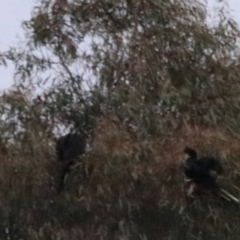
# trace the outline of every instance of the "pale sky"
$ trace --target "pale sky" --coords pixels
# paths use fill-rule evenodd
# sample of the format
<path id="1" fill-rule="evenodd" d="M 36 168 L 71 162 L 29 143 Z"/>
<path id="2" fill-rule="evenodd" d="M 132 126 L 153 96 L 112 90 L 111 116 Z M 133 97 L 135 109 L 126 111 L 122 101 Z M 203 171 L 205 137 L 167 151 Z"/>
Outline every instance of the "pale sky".
<path id="1" fill-rule="evenodd" d="M 35 0 L 0 0 L 0 52 L 8 49 L 9 46 L 15 45 L 23 34 L 21 27 L 21 22 L 30 18 L 31 11 L 33 7 L 36 2 Z M 0 65 L 0 90 L 6 89 L 13 84 L 13 73 L 14 69 L 13 66 L 9 66 L 6 68 Z M 231 14 L 240 25 L 240 0 L 227 0 L 230 7 Z M 214 0 L 208 0 L 212 3 Z"/>
<path id="2" fill-rule="evenodd" d="M 30 18 L 32 8 L 34 7 L 35 0 L 0 0 L 0 52 L 8 49 L 9 46 L 15 45 L 23 34 L 21 27 L 22 21 Z M 13 74 L 14 70 L 13 66 L 7 66 L 9 67 L 0 66 L 0 90 L 8 88 L 13 82 Z"/>

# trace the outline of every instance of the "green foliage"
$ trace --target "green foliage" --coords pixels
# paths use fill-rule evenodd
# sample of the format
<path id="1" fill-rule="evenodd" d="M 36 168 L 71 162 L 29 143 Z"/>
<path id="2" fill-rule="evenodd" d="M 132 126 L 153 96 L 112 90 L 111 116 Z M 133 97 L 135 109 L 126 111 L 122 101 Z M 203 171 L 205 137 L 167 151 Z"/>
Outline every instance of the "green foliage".
<path id="1" fill-rule="evenodd" d="M 224 8 L 219 8 L 219 23 L 214 26 L 207 25 L 207 12 L 205 6 L 201 2 L 181 1 L 117 1 L 94 1 L 90 3 L 86 1 L 44 1 L 35 8 L 30 21 L 26 21 L 23 25 L 26 31 L 27 43 L 21 59 L 18 51 L 10 53 L 15 62 L 20 83 L 43 84 L 42 72 L 52 72 L 51 77 L 46 79 L 49 83 L 54 83 L 51 95 L 58 99 L 70 97 L 69 102 L 75 108 L 76 104 L 83 111 L 89 111 L 92 105 L 86 98 L 90 94 L 95 103 L 93 109 L 97 108 L 101 115 L 116 115 L 120 118 L 130 122 L 145 134 L 162 133 L 167 131 L 178 123 L 187 120 L 200 122 L 229 125 L 227 120 L 222 117 L 229 105 L 235 105 L 239 91 L 239 68 L 237 39 L 239 35 L 238 25 L 228 17 Z M 72 111 L 70 106 L 67 114 L 64 105 L 64 119 Z M 175 113 L 170 113 L 171 117 L 165 115 L 172 108 Z M 82 119 L 79 112 L 74 118 Z M 32 77 L 35 72 L 39 77 Z M 58 105 L 64 103 L 60 99 Z M 101 97 L 101 106 L 99 102 Z"/>

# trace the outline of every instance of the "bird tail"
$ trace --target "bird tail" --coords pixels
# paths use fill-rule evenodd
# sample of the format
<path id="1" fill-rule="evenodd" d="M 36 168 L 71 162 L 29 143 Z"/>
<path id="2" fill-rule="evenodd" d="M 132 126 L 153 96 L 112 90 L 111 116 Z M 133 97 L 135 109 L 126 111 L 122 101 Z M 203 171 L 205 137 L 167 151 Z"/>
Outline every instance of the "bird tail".
<path id="1" fill-rule="evenodd" d="M 236 203 L 240 203 L 240 201 L 235 197 L 222 188 L 220 188 L 221 196 L 222 197 L 226 200 L 229 201 L 234 201 Z"/>
<path id="2" fill-rule="evenodd" d="M 60 182 L 58 188 L 58 193 L 61 193 L 64 188 L 68 177 L 71 171 L 71 167 L 76 163 L 73 161 L 69 161 L 64 167 L 62 170 L 60 177 Z"/>

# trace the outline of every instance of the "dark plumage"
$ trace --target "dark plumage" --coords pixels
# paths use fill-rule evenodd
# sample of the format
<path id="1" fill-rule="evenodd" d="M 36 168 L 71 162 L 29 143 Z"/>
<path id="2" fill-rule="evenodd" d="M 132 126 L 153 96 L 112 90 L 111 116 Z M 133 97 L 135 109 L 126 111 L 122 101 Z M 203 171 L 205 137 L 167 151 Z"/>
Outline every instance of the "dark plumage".
<path id="1" fill-rule="evenodd" d="M 184 151 L 188 156 L 188 157 L 185 162 L 184 167 L 184 172 L 186 176 L 191 182 L 195 183 L 196 188 L 197 186 L 201 188 L 197 188 L 199 189 L 210 189 L 217 194 L 218 194 L 223 198 L 228 201 L 232 201 L 239 204 L 239 200 L 235 197 L 219 186 L 216 182 L 216 180 L 217 176 L 223 173 L 223 168 L 220 162 L 216 159 L 212 157 L 207 157 L 197 158 L 197 154 L 195 150 L 188 147 L 186 147 Z M 195 190 L 191 187 L 189 192 L 188 190 L 188 194 L 191 194 L 191 190 Z"/>
<path id="2" fill-rule="evenodd" d="M 71 167 L 76 163 L 76 160 L 85 154 L 87 143 L 87 136 L 83 134 L 76 134 L 78 133 L 72 134 L 70 133 L 66 135 L 59 138 L 56 143 L 56 154 L 58 158 L 58 160 L 62 162 L 64 165 L 63 170 L 61 174 L 60 179 L 59 192 L 60 190 L 61 192 L 64 187 L 64 183 L 67 176 L 70 172 L 71 171 Z"/>
<path id="3" fill-rule="evenodd" d="M 66 135 L 59 138 L 56 143 L 56 152 L 59 161 L 66 161 L 75 159 L 85 153 L 87 141 L 87 137 L 85 135 L 81 134 L 72 134 L 70 133 Z"/>
<path id="4" fill-rule="evenodd" d="M 188 157 L 185 162 L 184 168 L 184 172 L 187 178 L 191 180 L 195 183 L 197 184 L 204 185 L 204 187 L 209 187 L 216 186 L 216 180 L 217 176 L 223 172 L 223 169 L 221 163 L 216 159 L 212 157 L 205 157 L 198 159 L 197 158 L 197 154 L 195 150 L 188 147 L 186 147 L 184 151 L 188 156 Z"/>

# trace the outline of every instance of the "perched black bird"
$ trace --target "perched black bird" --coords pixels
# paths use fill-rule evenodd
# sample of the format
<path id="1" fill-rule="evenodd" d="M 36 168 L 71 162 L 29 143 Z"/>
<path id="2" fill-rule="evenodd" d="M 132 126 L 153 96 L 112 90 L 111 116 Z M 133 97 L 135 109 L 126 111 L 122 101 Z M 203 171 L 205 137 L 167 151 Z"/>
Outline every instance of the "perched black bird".
<path id="1" fill-rule="evenodd" d="M 216 180 L 217 176 L 223 173 L 223 169 L 221 163 L 216 159 L 212 157 L 207 157 L 197 158 L 197 154 L 195 150 L 188 147 L 186 147 L 184 151 L 188 156 L 188 157 L 185 162 L 184 167 L 184 172 L 187 178 L 194 182 L 195 184 L 202 185 L 207 188 L 210 188 L 216 186 Z"/>
<path id="2" fill-rule="evenodd" d="M 58 160 L 62 162 L 64 165 L 62 173 L 60 177 L 60 180 L 59 191 L 63 191 L 62 190 L 64 186 L 64 183 L 67 176 L 70 172 L 71 171 L 71 167 L 75 164 L 80 157 L 85 154 L 87 143 L 87 136 L 84 134 L 70 133 L 66 135 L 59 138 L 56 143 L 56 154 L 58 158 Z"/>
<path id="3" fill-rule="evenodd" d="M 212 157 L 207 157 L 197 158 L 197 154 L 195 150 L 188 147 L 186 147 L 184 151 L 184 152 L 188 157 L 185 162 L 184 167 L 184 172 L 186 177 L 197 186 L 203 189 L 210 189 L 214 191 L 215 193 L 219 193 L 221 197 L 228 201 L 234 201 L 234 202 L 239 204 L 240 203 L 238 199 L 219 186 L 216 181 L 217 176 L 223 173 L 223 168 L 220 162 L 216 159 Z M 192 191 L 188 191 L 189 194 Z M 192 190 L 194 189 L 189 189 Z"/>
<path id="4" fill-rule="evenodd" d="M 87 138 L 85 135 L 81 134 L 76 134 L 78 133 L 72 134 L 70 133 L 66 135 L 59 138 L 56 143 L 56 153 L 58 157 L 58 160 L 63 162 L 66 161 L 75 159 L 80 156 L 84 154 L 86 149 L 87 142 Z"/>

